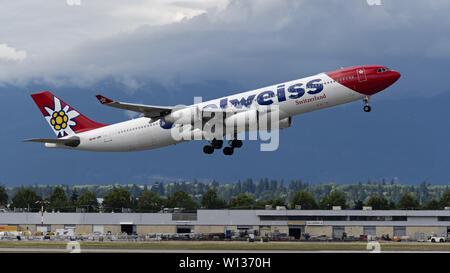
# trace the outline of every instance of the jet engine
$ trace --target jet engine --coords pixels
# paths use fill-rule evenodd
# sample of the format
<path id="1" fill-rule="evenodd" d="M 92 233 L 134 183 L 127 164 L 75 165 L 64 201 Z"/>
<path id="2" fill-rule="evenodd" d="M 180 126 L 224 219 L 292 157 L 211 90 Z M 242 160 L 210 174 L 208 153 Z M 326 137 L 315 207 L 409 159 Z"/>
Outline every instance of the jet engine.
<path id="1" fill-rule="evenodd" d="M 285 114 L 281 115 L 282 114 L 278 115 L 277 120 L 275 124 L 271 120 L 274 116 L 267 112 L 259 112 L 256 110 L 251 110 L 243 112 L 237 113 L 232 116 L 225 119 L 225 125 L 228 127 L 247 128 L 244 130 L 271 130 L 271 127 L 276 124 L 278 125 L 278 129 L 284 129 L 290 127 L 292 124 L 292 117 Z"/>
<path id="2" fill-rule="evenodd" d="M 174 111 L 163 118 L 165 122 L 165 123 L 172 124 L 192 124 L 196 121 L 201 121 L 200 112 L 198 108 L 199 107 L 189 107 Z"/>

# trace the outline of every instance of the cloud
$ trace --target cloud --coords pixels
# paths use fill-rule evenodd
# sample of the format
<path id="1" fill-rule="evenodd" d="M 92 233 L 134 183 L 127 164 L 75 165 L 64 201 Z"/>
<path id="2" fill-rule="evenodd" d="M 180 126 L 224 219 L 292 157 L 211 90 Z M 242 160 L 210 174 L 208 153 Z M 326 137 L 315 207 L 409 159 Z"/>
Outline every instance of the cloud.
<path id="1" fill-rule="evenodd" d="M 11 47 L 6 44 L 0 44 L 0 60 L 13 61 L 20 61 L 24 60 L 27 56 L 27 55 L 26 51 L 21 50 L 17 50 L 16 48 Z"/>
<path id="2" fill-rule="evenodd" d="M 149 82 L 158 82 L 176 90 L 179 85 L 212 80 L 229 80 L 253 87 L 292 79 L 345 66 L 364 64 L 385 64 L 394 68 L 411 70 L 412 74 L 418 73 L 415 62 L 430 66 L 443 65 L 433 53 L 446 52 L 446 41 L 438 43 L 442 34 L 450 32 L 450 19 L 446 15 L 450 9 L 450 5 L 445 1 L 384 1 L 382 6 L 369 6 L 365 0 L 339 1 L 298 1 L 284 0 L 252 1 L 147 1 L 142 0 L 125 5 L 118 1 L 82 1 L 80 7 L 57 6 L 61 13 L 51 12 L 48 5 L 38 22 L 41 30 L 30 29 L 45 37 L 34 43 L 25 39 L 37 38 L 30 33 L 17 31 L 19 26 L 13 23 L 12 28 L 19 36 L 9 31 L 10 40 L 21 41 L 20 45 L 33 53 L 19 65 L 6 69 L 0 65 L 0 82 L 10 82 L 26 84 L 30 82 L 41 82 L 45 84 L 88 86 L 112 78 L 134 92 Z M 52 24 L 47 21 L 47 17 L 60 24 Z M 417 83 L 413 88 L 422 88 Z"/>

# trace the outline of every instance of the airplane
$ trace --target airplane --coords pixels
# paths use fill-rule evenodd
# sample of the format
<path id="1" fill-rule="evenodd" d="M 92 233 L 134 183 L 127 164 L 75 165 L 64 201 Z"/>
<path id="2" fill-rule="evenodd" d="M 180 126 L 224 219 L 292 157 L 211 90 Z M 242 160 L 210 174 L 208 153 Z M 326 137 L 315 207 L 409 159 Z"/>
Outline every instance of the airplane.
<path id="1" fill-rule="evenodd" d="M 266 116 L 271 110 L 258 112 L 260 108 L 276 106 L 278 117 L 277 124 L 274 128 L 282 129 L 291 127 L 293 116 L 358 100 L 362 100 L 364 104 L 363 108 L 364 112 L 371 112 L 369 101 L 371 96 L 389 87 L 401 77 L 400 73 L 385 66 L 373 65 L 370 66 L 354 66 L 265 87 L 238 94 L 198 103 L 188 106 L 157 106 L 120 102 L 112 100 L 101 95 L 95 95 L 101 104 L 112 107 L 141 113 L 139 118 L 109 125 L 93 121 L 82 114 L 58 98 L 48 91 L 37 93 L 31 95 L 46 120 L 58 138 L 54 139 L 50 138 L 27 139 L 22 141 L 45 143 L 45 147 L 102 152 L 125 152 L 154 149 L 171 145 L 190 140 L 174 138 L 170 129 L 187 126 L 189 134 L 203 132 L 203 127 L 214 115 L 225 114 L 221 119 L 222 125 L 235 127 L 245 116 L 244 129 L 233 131 L 227 146 L 223 148 L 223 154 L 232 156 L 234 149 L 242 147 L 243 141 L 237 138 L 237 133 L 250 130 L 250 122 L 256 122 L 265 112 Z M 203 136 L 200 138 L 210 142 L 202 148 L 205 154 L 212 154 L 215 149 L 222 149 L 224 142 L 225 133 L 221 132 L 220 135 L 208 138 Z M 252 121 L 247 118 L 250 114 L 257 119 Z M 201 126 L 193 125 L 197 120 Z"/>

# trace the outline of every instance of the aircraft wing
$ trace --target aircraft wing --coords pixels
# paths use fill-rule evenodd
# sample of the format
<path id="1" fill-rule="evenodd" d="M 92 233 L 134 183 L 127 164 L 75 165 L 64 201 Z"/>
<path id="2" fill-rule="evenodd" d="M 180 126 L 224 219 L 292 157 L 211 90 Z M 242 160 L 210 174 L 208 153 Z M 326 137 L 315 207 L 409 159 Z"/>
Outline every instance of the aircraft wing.
<path id="1" fill-rule="evenodd" d="M 114 101 L 101 95 L 96 95 L 97 99 L 99 100 L 101 104 L 121 109 L 126 110 L 143 113 L 145 117 L 154 118 L 158 118 L 170 113 L 173 109 L 178 109 L 177 107 L 161 106 L 157 106 L 138 104 L 126 103 Z"/>
<path id="2" fill-rule="evenodd" d="M 80 138 L 76 136 L 73 136 L 73 137 L 62 139 L 46 139 L 42 138 L 26 139 L 21 141 L 26 142 L 32 142 L 47 143 L 62 144 L 67 146 L 74 147 L 78 146 L 80 143 Z"/>
<path id="3" fill-rule="evenodd" d="M 158 106 L 138 104 L 126 103 L 122 102 L 114 101 L 101 95 L 95 95 L 101 104 L 125 110 L 128 110 L 141 113 L 145 116 L 151 118 L 160 118 L 174 111 L 187 107 L 188 106 L 177 106 L 173 107 L 169 106 Z M 223 113 L 221 114 L 232 115 L 241 112 L 247 111 L 250 109 L 215 109 L 210 108 L 206 109 L 202 109 L 201 112 L 205 115 L 204 119 L 209 119 L 212 114 Z"/>
<path id="4" fill-rule="evenodd" d="M 249 111 L 251 109 L 222 109 L 208 108 L 210 109 L 205 109 L 201 110 L 202 113 L 207 114 L 214 114 L 219 113 L 231 115 L 229 114 L 235 114 L 241 112 Z"/>

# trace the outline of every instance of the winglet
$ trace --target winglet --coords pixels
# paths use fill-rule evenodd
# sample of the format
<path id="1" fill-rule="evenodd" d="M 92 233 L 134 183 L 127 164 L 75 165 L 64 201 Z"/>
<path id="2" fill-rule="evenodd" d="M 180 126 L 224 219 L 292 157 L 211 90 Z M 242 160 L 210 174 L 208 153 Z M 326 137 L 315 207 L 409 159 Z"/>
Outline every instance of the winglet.
<path id="1" fill-rule="evenodd" d="M 114 101 L 99 94 L 97 95 L 96 96 L 98 100 L 99 100 L 101 104 L 109 104 L 114 102 Z"/>

